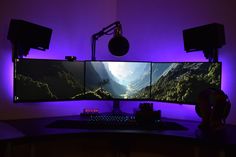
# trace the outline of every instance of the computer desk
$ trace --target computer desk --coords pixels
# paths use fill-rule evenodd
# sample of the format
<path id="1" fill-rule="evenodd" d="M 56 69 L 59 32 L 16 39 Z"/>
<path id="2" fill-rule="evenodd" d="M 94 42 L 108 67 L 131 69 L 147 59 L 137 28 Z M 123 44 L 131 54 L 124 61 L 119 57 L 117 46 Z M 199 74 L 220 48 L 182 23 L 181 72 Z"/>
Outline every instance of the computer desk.
<path id="1" fill-rule="evenodd" d="M 171 120 L 189 129 L 185 130 L 108 130 L 71 129 L 51 128 L 45 127 L 56 120 L 63 119 L 80 118 L 77 116 L 67 116 L 65 117 L 57 117 L 32 119 L 14 120 L 0 121 L 0 156 L 8 157 L 13 156 L 17 156 L 21 153 L 24 155 L 32 157 L 43 156 L 65 156 L 77 156 L 77 154 L 84 156 L 152 156 L 152 155 L 157 156 L 180 156 L 215 156 L 228 157 L 235 156 L 235 151 L 234 147 L 236 143 L 236 126 L 232 125 L 227 125 L 223 131 L 215 133 L 202 133 L 198 128 L 198 122 L 183 120 Z"/>

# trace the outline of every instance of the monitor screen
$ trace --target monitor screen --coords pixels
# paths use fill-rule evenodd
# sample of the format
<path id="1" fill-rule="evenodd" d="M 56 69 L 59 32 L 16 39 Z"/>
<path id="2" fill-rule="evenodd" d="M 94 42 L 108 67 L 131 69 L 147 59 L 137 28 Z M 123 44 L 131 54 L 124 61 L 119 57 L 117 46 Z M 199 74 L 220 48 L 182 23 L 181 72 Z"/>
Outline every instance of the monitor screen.
<path id="1" fill-rule="evenodd" d="M 31 101 L 47 101 L 66 100 L 83 99 L 84 89 L 84 62 L 73 62 L 58 60 L 51 60 L 29 59 L 20 59 L 15 62 L 14 85 L 14 101 L 20 102 Z"/>
<path id="2" fill-rule="evenodd" d="M 182 63 L 152 63 L 152 71 L 151 94 L 151 100 L 163 101 L 174 102 L 188 104 L 196 104 L 197 97 L 200 92 L 208 88 L 221 89 L 221 63 L 197 62 L 196 63 L 192 62 L 184 62 Z"/>
<path id="3" fill-rule="evenodd" d="M 185 104 L 196 104 L 196 100 L 199 93 L 206 88 L 215 88 L 220 89 L 221 85 L 221 63 L 197 62 L 142 62 L 108 61 L 73 61 L 73 62 L 62 60 L 19 59 L 15 62 L 14 83 L 14 102 L 23 102 L 32 101 L 36 102 L 45 101 L 72 100 L 144 100 L 170 102 Z"/>
<path id="4" fill-rule="evenodd" d="M 85 97 L 88 99 L 136 99 L 140 100 L 145 99 L 150 99 L 150 94 L 151 62 L 125 62 L 97 61 L 89 62 L 86 62 L 85 77 Z"/>

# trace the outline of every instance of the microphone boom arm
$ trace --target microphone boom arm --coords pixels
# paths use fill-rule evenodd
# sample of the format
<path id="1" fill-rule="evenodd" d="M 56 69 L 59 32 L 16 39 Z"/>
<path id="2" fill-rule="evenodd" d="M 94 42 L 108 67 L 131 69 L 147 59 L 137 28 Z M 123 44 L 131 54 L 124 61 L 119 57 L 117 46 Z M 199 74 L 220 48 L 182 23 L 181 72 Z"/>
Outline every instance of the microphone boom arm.
<path id="1" fill-rule="evenodd" d="M 106 27 L 105 27 L 100 31 L 92 35 L 92 61 L 95 61 L 96 59 L 95 54 L 96 44 L 96 40 L 97 40 L 104 35 L 106 35 L 110 32 L 116 29 L 116 28 L 120 28 L 120 29 L 122 33 L 122 29 L 120 21 L 117 21 L 111 24 Z"/>

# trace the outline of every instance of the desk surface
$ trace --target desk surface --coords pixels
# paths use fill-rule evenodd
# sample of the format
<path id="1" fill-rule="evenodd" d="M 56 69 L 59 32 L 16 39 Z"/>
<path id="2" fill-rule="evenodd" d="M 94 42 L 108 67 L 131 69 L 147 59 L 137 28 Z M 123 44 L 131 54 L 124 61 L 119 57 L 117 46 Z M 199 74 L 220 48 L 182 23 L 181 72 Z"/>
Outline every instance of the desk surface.
<path id="1" fill-rule="evenodd" d="M 9 140 L 21 138 L 25 137 L 24 133 L 23 133 L 19 130 L 11 125 L 5 122 L 0 122 L 0 140 Z"/>
<path id="2" fill-rule="evenodd" d="M 189 129 L 187 130 L 99 130 L 77 129 L 47 128 L 46 126 L 53 122 L 57 120 L 64 119 L 78 119 L 78 116 L 68 116 L 66 117 L 62 117 L 44 118 L 36 119 L 14 120 L 4 121 L 0 122 L 0 140 L 29 139 L 39 139 L 55 137 L 62 136 L 77 136 L 81 135 L 86 136 L 92 136 L 97 135 L 101 136 L 116 135 L 132 136 L 134 135 L 139 137 L 164 138 L 186 141 L 189 142 L 206 143 L 206 142 L 223 145 L 228 144 L 236 144 L 236 136 L 235 134 L 236 130 L 236 126 L 231 125 L 227 125 L 223 131 L 219 133 L 203 134 L 199 131 L 198 126 L 199 122 L 186 121 L 180 120 L 168 120 L 175 122 Z"/>

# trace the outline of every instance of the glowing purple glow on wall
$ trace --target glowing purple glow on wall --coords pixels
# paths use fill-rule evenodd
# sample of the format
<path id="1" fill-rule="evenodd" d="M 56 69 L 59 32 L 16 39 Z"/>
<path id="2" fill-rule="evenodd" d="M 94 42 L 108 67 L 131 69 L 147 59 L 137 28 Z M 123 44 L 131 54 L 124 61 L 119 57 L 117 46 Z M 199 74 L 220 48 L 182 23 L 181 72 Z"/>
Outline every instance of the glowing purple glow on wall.
<path id="1" fill-rule="evenodd" d="M 106 111 L 107 112 L 111 110 L 111 106 L 112 102 L 104 101 L 69 101 L 71 102 L 65 101 L 67 102 L 50 102 L 34 103 L 34 105 L 40 105 L 42 109 L 49 105 L 51 106 L 58 106 L 58 109 L 50 112 L 56 115 L 61 112 L 65 112 L 67 110 L 72 114 L 77 114 L 83 110 L 83 108 L 98 108 L 102 111 Z M 180 119 L 186 119 L 199 120 L 200 118 L 196 115 L 195 111 L 195 107 L 192 105 L 185 105 L 165 103 L 157 102 L 153 102 L 155 110 L 161 110 L 163 117 L 174 117 Z M 4 77 L 4 83 L 5 91 L 7 91 L 8 98 L 12 100 L 13 94 L 12 96 L 13 90 L 13 64 L 11 60 L 11 56 L 9 52 L 9 55 L 5 57 L 4 62 L 5 60 L 4 67 Z M 130 101 L 121 101 L 122 110 L 126 112 L 132 113 L 136 109 L 137 109 L 140 102 L 134 101 L 136 102 Z M 223 68 L 224 72 L 223 71 L 222 85 L 223 89 L 227 89 L 229 87 L 228 83 L 232 81 L 228 75 L 231 70 L 231 66 L 224 64 Z M 32 54 L 29 54 L 30 58 L 57 59 L 61 59 L 59 55 L 53 55 L 53 57 L 50 55 L 42 55 L 40 51 L 36 50 L 31 50 Z M 207 61 L 201 56 L 202 51 L 198 53 L 192 53 L 199 57 L 195 59 L 190 59 L 190 61 Z M 189 61 L 189 59 L 182 59 L 187 55 L 184 53 L 181 55 L 177 55 L 174 60 L 183 61 Z M 165 61 L 168 61 L 169 58 L 161 58 Z M 29 105 L 21 104 L 22 107 Z M 46 53 L 48 52 L 43 52 Z"/>
<path id="2" fill-rule="evenodd" d="M 1 73 L 1 78 L 3 83 L 3 87 L 5 92 L 1 94 L 6 94 L 6 98 L 12 100 L 13 100 L 13 65 L 11 53 L 4 53 L 8 55 L 3 56 L 2 59 L 3 64 L 2 65 L 3 67 L 1 72 L 2 74 Z"/>
<path id="3" fill-rule="evenodd" d="M 44 111 L 46 115 L 49 111 L 51 115 L 56 115 L 67 111 L 73 114 L 78 114 L 83 111 L 84 108 L 99 108 L 101 112 L 107 112 L 111 110 L 112 101 L 73 101 L 69 101 L 71 102 L 65 101 L 67 102 L 49 102 L 35 103 L 32 105 L 40 105 L 41 113 L 47 106 L 56 107 L 59 109 L 55 110 L 48 110 Z M 162 110 L 162 117 L 169 117 L 181 119 L 188 119 L 195 120 L 199 121 L 200 119 L 195 112 L 195 107 L 192 105 L 185 105 L 165 103 L 158 102 L 154 102 L 154 110 Z M 4 57 L 4 67 L 3 75 L 8 77 L 3 77 L 4 87 L 7 94 L 8 98 L 12 100 L 13 96 L 13 64 L 11 59 L 11 53 L 7 53 L 10 55 Z M 229 92 L 230 86 L 232 82 L 232 77 L 230 77 L 230 72 L 233 68 L 228 64 L 223 64 L 222 81 L 222 90 Z M 123 111 L 131 113 L 136 109 L 137 109 L 140 102 L 136 101 L 135 102 L 131 101 L 121 101 L 121 107 Z M 31 50 L 30 58 L 57 59 L 61 59 L 59 55 L 42 55 L 40 51 L 36 50 Z M 207 61 L 201 56 L 202 51 L 198 53 L 193 53 L 197 59 L 182 59 L 187 55 L 184 53 L 181 55 L 177 55 L 174 60 L 183 61 Z M 25 104 L 19 104 L 23 107 L 29 107 L 29 105 Z M 170 59 L 168 58 L 161 58 L 165 61 L 168 61 Z M 42 53 L 48 53 L 47 51 Z M 190 55 L 192 54 L 187 54 Z"/>
<path id="4" fill-rule="evenodd" d="M 225 61 L 223 61 L 222 64 L 222 79 L 221 84 L 222 82 L 221 86 L 222 90 L 226 92 L 226 93 L 230 93 L 234 92 L 232 90 L 232 85 L 234 81 L 234 77 L 232 77 L 232 71 L 234 71 L 234 69 L 231 64 L 230 64 Z"/>
<path id="5" fill-rule="evenodd" d="M 222 81 L 222 88 L 230 98 L 234 105 L 236 101 L 234 95 L 236 87 L 234 79 L 236 75 L 235 68 L 235 53 L 236 49 L 235 45 L 236 35 L 235 27 L 236 25 L 235 18 L 232 13 L 234 12 L 236 1 L 215 1 L 213 7 L 211 1 L 200 0 L 196 1 L 182 0 L 177 2 L 169 0 L 164 1 L 152 0 L 139 0 L 134 2 L 125 0 L 101 0 L 97 1 L 91 0 L 74 0 L 72 1 L 62 0 L 58 3 L 46 0 L 35 1 L 25 0 L 21 3 L 16 3 L 16 0 L 2 2 L 0 6 L 2 13 L 0 16 L 1 27 L 0 25 L 1 36 L 0 55 L 1 60 L 0 67 L 1 82 L 0 93 L 0 102 L 4 101 L 4 105 L 0 104 L 6 109 L 0 111 L 6 115 L 0 114 L 0 118 L 6 119 L 10 117 L 17 118 L 24 118 L 54 116 L 75 114 L 80 111 L 85 107 L 91 107 L 94 105 L 104 111 L 110 111 L 112 102 L 88 101 L 56 102 L 28 104 L 27 103 L 17 104 L 12 104 L 13 88 L 13 66 L 11 56 L 10 43 L 5 39 L 10 18 L 18 18 L 44 25 L 53 29 L 52 40 L 51 39 L 50 49 L 44 52 L 32 49 L 28 57 L 30 58 L 53 59 L 63 59 L 67 55 L 74 55 L 80 60 L 87 60 L 91 58 L 90 38 L 92 34 L 96 32 L 105 26 L 117 20 L 121 20 L 124 36 L 130 41 L 130 51 L 125 57 L 117 57 L 111 56 L 106 47 L 107 43 L 103 37 L 97 44 L 97 48 L 96 55 L 97 59 L 108 60 L 157 61 L 171 61 L 175 62 L 180 61 L 207 61 L 204 57 L 202 52 L 185 53 L 183 45 L 182 32 L 183 29 L 214 22 L 218 22 L 225 25 L 226 33 L 227 50 L 223 48 L 220 51 L 220 60 L 223 64 Z M 163 116 L 168 117 L 195 120 L 199 119 L 195 113 L 194 106 L 154 102 L 155 104 L 155 109 L 161 109 Z M 131 112 L 138 107 L 139 102 L 121 101 L 121 106 L 123 111 Z M 236 107 L 232 104 L 230 122 L 236 124 Z"/>

